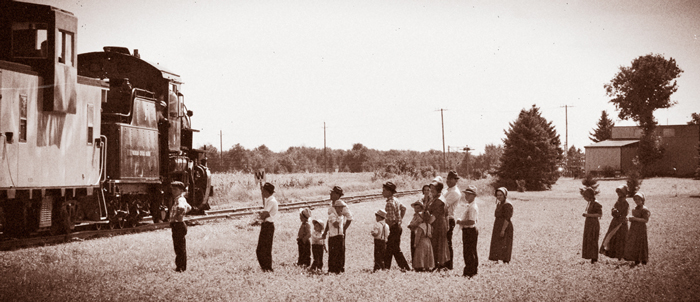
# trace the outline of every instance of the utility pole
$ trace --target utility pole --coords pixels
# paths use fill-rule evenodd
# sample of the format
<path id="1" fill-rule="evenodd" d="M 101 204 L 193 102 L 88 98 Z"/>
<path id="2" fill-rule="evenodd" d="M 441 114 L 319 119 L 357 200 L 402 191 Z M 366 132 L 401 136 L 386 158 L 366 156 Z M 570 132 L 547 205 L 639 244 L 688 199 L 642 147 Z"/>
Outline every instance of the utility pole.
<path id="1" fill-rule="evenodd" d="M 564 106 L 560 106 L 565 108 L 565 130 L 566 128 L 565 140 L 564 161 L 565 166 L 564 168 L 567 174 L 569 172 L 568 169 L 568 107 L 573 107 L 575 106 L 565 105 Z"/>
<path id="2" fill-rule="evenodd" d="M 443 112 L 448 110 L 446 109 L 442 109 L 442 108 L 438 110 L 441 112 L 441 116 L 442 134 L 443 154 L 443 172 L 447 167 L 446 155 L 445 150 L 445 144 L 444 125 L 444 119 Z"/>
<path id="3" fill-rule="evenodd" d="M 565 138 L 565 150 L 564 154 L 566 158 L 566 156 L 568 151 L 568 107 L 573 107 L 575 106 L 567 105 L 565 105 L 560 107 L 566 108 L 565 109 L 565 126 L 566 131 Z"/>
<path id="4" fill-rule="evenodd" d="M 327 165 L 326 148 L 326 124 L 324 120 L 324 128 L 323 126 L 324 132 L 324 149 L 323 153 L 324 161 L 324 172 L 328 173 Z"/>
<path id="5" fill-rule="evenodd" d="M 469 156 L 469 151 L 472 150 L 469 146 L 465 146 L 465 148 L 463 149 L 466 153 L 466 157 L 467 173 L 467 179 L 470 179 L 470 173 Z"/>
<path id="6" fill-rule="evenodd" d="M 220 151 L 219 149 L 220 153 L 220 164 L 223 165 L 222 154 L 223 150 L 222 145 L 222 130 L 220 130 Z"/>

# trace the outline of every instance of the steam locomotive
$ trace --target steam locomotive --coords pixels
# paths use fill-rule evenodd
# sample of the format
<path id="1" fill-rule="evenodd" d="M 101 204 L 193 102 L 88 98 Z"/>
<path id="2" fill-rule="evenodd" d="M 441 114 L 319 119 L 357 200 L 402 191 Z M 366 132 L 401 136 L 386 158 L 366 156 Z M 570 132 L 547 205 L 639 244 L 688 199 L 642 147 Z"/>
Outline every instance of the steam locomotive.
<path id="1" fill-rule="evenodd" d="M 137 49 L 132 53 L 124 47 L 104 47 L 104 51 L 76 54 L 78 19 L 71 13 L 52 6 L 0 0 L 0 206 L 4 218 L 2 223 L 4 235 L 19 237 L 38 232 L 67 233 L 77 226 L 120 227 L 134 225 L 149 215 L 155 222 L 166 221 L 172 200 L 169 184 L 173 181 L 182 181 L 188 188 L 187 199 L 197 213 L 209 209 L 208 201 L 213 189 L 204 151 L 192 148 L 194 130 L 191 126 L 192 111 L 187 110 L 181 88 L 183 83 L 179 75 L 160 66 L 141 59 Z"/>

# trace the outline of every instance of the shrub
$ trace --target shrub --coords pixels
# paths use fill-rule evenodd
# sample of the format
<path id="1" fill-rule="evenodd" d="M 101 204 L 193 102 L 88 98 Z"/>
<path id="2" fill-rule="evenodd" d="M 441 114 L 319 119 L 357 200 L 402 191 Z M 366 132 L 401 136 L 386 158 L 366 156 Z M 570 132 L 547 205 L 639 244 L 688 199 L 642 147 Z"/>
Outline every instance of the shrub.
<path id="1" fill-rule="evenodd" d="M 603 169 L 602 173 L 604 177 L 608 178 L 612 178 L 615 177 L 615 170 L 613 167 L 609 166 L 605 166 Z"/>
<path id="2" fill-rule="evenodd" d="M 590 187 L 594 189 L 596 195 L 600 193 L 599 189 L 598 188 L 599 185 L 596 180 L 591 173 L 586 173 L 586 174 L 583 180 L 582 181 L 582 185 L 585 187 Z"/>
<path id="3" fill-rule="evenodd" d="M 628 188 L 628 196 L 632 197 L 638 191 L 641 186 L 643 178 L 641 171 L 641 167 L 639 159 L 636 156 L 633 160 L 633 167 L 628 174 L 627 184 Z"/>

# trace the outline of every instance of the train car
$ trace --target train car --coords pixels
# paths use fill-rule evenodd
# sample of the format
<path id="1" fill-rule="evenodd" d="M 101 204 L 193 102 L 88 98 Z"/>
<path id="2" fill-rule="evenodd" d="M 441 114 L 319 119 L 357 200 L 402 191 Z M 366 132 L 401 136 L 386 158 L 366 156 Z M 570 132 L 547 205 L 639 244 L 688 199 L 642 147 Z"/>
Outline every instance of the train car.
<path id="1" fill-rule="evenodd" d="M 141 59 L 135 49 L 133 56 L 127 48 L 105 46 L 104 51 L 77 55 L 77 18 L 71 13 L 51 6 L 3 0 L 0 4 L 0 207 L 4 216 L 3 234 L 20 237 L 37 232 L 65 233 L 80 225 L 119 227 L 134 225 L 146 216 L 151 216 L 155 222 L 167 220 L 167 210 L 171 200 L 168 183 L 175 180 L 183 181 L 188 187 L 188 200 L 199 213 L 208 209 L 208 197 L 212 193 L 211 174 L 205 163 L 203 151 L 192 148 L 191 112 L 186 109 L 179 75 Z"/>

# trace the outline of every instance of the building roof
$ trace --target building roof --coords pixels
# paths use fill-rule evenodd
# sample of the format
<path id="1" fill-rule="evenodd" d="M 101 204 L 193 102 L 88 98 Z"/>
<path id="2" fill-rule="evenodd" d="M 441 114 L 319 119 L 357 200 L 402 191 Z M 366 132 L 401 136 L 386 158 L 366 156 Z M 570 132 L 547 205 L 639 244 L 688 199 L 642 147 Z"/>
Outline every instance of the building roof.
<path id="1" fill-rule="evenodd" d="M 622 147 L 637 143 L 640 141 L 638 140 L 606 140 L 583 147 L 585 148 L 607 148 Z"/>

